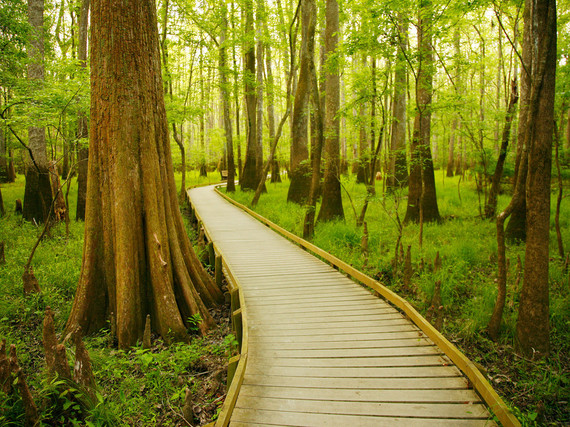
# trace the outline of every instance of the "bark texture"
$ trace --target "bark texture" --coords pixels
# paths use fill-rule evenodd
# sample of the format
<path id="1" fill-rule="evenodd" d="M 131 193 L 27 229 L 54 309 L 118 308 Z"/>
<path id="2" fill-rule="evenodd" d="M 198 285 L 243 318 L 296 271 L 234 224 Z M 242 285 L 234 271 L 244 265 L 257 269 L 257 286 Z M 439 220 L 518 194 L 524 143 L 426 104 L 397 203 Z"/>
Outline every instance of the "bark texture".
<path id="1" fill-rule="evenodd" d="M 434 170 L 430 147 L 431 125 L 431 106 L 433 91 L 433 83 L 434 67 L 432 39 L 432 27 L 431 18 L 432 8 L 429 1 L 421 1 L 418 31 L 418 43 L 420 63 L 417 75 L 416 88 L 417 108 L 411 147 L 411 165 L 410 169 L 408 201 L 405 222 L 431 222 L 440 220 L 436 194 Z"/>
<path id="2" fill-rule="evenodd" d="M 87 142 L 88 134 L 88 123 L 87 114 L 83 111 L 79 113 L 76 136 L 79 142 L 77 154 L 77 169 L 78 191 L 76 210 L 76 220 L 85 220 L 85 209 L 87 185 L 88 161 L 89 154 Z M 90 0 L 82 0 L 79 18 L 78 57 L 81 69 L 86 69 L 88 53 L 87 49 Z"/>
<path id="3" fill-rule="evenodd" d="M 252 0 L 245 0 L 245 14 L 246 18 L 245 29 L 245 59 L 244 63 L 245 67 L 244 72 L 245 92 L 247 129 L 247 144 L 245 160 L 242 173 L 240 177 L 240 184 L 243 189 L 250 189 L 255 190 L 259 181 L 260 176 L 257 172 L 258 147 L 257 134 L 257 114 L 256 75 L 256 68 L 255 47 L 253 17 L 253 4 Z"/>
<path id="4" fill-rule="evenodd" d="M 325 76 L 325 148 L 325 167 L 321 209 L 318 216 L 318 221 L 328 221 L 336 219 L 344 219 L 344 212 L 342 203 L 340 179 L 340 123 L 337 115 L 340 105 L 340 81 L 338 60 L 335 56 L 335 51 L 338 45 L 339 23 L 339 6 L 337 0 L 326 0 L 325 56 L 326 54 Z"/>
<path id="5" fill-rule="evenodd" d="M 403 18 L 398 26 L 399 41 L 395 67 L 394 82 L 394 93 L 392 103 L 392 118 L 391 131 L 390 154 L 390 167 L 387 179 L 387 184 L 389 188 L 403 186 L 407 183 L 408 175 L 406 152 L 406 100 L 407 78 L 407 68 L 405 54 L 407 47 L 407 27 L 402 23 Z"/>
<path id="6" fill-rule="evenodd" d="M 288 192 L 287 201 L 302 204 L 308 200 L 311 180 L 311 171 L 309 159 L 308 143 L 309 103 L 311 88 L 310 66 L 314 57 L 314 41 L 316 22 L 316 13 L 307 0 L 303 0 L 301 4 L 302 38 L 301 42 L 299 74 L 295 96 L 292 118 L 292 131 L 290 157 L 290 186 Z"/>
<path id="7" fill-rule="evenodd" d="M 28 130 L 28 145 L 30 153 L 26 155 L 26 179 L 23 212 L 24 219 L 38 223 L 44 222 L 48 216 L 52 197 L 46 148 L 45 127 L 31 126 Z M 28 55 L 30 61 L 28 65 L 28 79 L 33 87 L 42 86 L 44 79 L 44 33 L 43 26 L 44 0 L 28 0 L 28 12 L 29 24 L 33 28 Z M 31 119 L 40 119 L 36 117 Z"/>
<path id="8" fill-rule="evenodd" d="M 527 205 L 527 226 L 524 277 L 520 299 L 517 323 L 517 336 L 521 352 L 529 357 L 543 357 L 549 354 L 549 243 L 550 207 L 550 195 L 555 86 L 557 43 L 556 4 L 555 0 L 527 0 L 524 8 L 530 8 L 531 35 L 529 39 L 532 44 L 531 89 L 528 117 L 526 128 L 529 153 L 526 191 Z"/>
<path id="9" fill-rule="evenodd" d="M 187 339 L 185 320 L 195 314 L 201 315 L 200 331 L 206 331 L 213 321 L 206 307 L 223 298 L 221 293 L 201 267 L 186 235 L 177 201 L 161 77 L 155 4 L 153 0 L 115 2 L 111 0 L 100 0 L 92 2 L 91 61 L 91 103 L 90 154 L 82 269 L 72 310 L 67 325 L 67 331 L 75 331 L 79 325 L 86 334 L 98 331 L 110 318 L 121 348 L 128 348 L 142 338 L 147 313 L 151 315 L 155 331 L 168 341 Z"/>
<path id="10" fill-rule="evenodd" d="M 232 123 L 230 113 L 229 74 L 229 70 L 227 62 L 227 48 L 226 44 L 228 24 L 227 15 L 227 5 L 223 2 L 221 3 L 222 23 L 221 34 L 219 48 L 219 63 L 221 90 L 223 107 L 223 119 L 226 142 L 227 170 L 227 191 L 231 192 L 235 192 L 235 167 L 233 147 Z"/>

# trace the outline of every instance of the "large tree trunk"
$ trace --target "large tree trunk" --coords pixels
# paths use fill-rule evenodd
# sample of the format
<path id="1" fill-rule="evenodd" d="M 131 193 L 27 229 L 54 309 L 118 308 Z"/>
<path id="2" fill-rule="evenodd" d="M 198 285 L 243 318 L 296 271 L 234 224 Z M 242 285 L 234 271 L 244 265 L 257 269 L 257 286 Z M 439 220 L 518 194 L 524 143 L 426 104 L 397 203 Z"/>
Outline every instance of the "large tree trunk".
<path id="1" fill-rule="evenodd" d="M 417 110 L 414 122 L 414 128 L 411 147 L 411 166 L 409 180 L 409 188 L 407 208 L 404 222 L 431 222 L 440 220 L 437 202 L 433 164 L 430 147 L 431 123 L 431 105 L 433 90 L 433 80 L 434 68 L 432 39 L 431 6 L 429 1 L 421 1 L 418 30 L 418 44 L 420 63 L 417 75 L 416 88 Z"/>
<path id="2" fill-rule="evenodd" d="M 242 189 L 250 189 L 255 190 L 257 187 L 259 176 L 257 172 L 258 145 L 257 136 L 257 117 L 256 112 L 257 102 L 257 98 L 255 86 L 256 76 L 256 68 L 255 47 L 253 17 L 253 0 L 245 0 L 245 14 L 246 18 L 245 31 L 245 62 L 244 77 L 246 106 L 247 128 L 247 142 L 246 155 L 242 173 L 240 177 L 240 184 Z"/>
<path id="3" fill-rule="evenodd" d="M 520 349 L 527 357 L 545 357 L 549 352 L 549 250 L 550 198 L 552 142 L 554 119 L 554 109 L 557 43 L 556 4 L 555 0 L 527 0 L 524 8 L 532 8 L 529 16 L 531 33 L 529 38 L 525 37 L 523 41 L 532 43 L 530 99 L 526 129 L 529 152 L 528 163 L 528 175 L 526 188 L 527 202 L 527 229 L 523 286 L 520 298 L 517 325 L 517 336 Z"/>
<path id="4" fill-rule="evenodd" d="M 167 341 L 174 339 L 184 340 L 187 336 L 185 320 L 198 313 L 202 319 L 199 330 L 204 331 L 214 322 L 205 306 L 220 300 L 222 294 L 200 265 L 186 234 L 178 205 L 168 133 L 161 74 L 155 2 L 151 0 L 98 0 L 92 4 L 91 59 L 91 108 L 90 153 L 83 262 L 75 299 L 66 329 L 71 332 L 80 325 L 85 333 L 95 332 L 111 318 L 121 349 L 133 346 L 143 335 L 146 315 L 151 314 L 153 329 Z"/>
<path id="5" fill-rule="evenodd" d="M 28 141 L 29 153 L 26 162 L 26 179 L 23 212 L 24 219 L 41 223 L 47 219 L 52 200 L 51 184 L 49 174 L 49 168 L 46 148 L 45 127 L 30 126 L 28 130 Z M 43 26 L 44 0 L 28 0 L 28 13 L 29 23 L 33 30 L 28 55 L 30 61 L 28 65 L 28 79 L 33 87 L 42 86 L 44 79 L 44 33 Z M 39 117 L 31 117 L 35 121 L 41 121 Z"/>
<path id="6" fill-rule="evenodd" d="M 76 137 L 78 141 L 77 164 L 77 172 L 78 190 L 76 212 L 76 220 L 85 220 L 85 211 L 87 184 L 88 164 L 88 154 L 89 154 L 87 142 L 88 134 L 88 121 L 85 111 L 79 111 L 78 118 Z M 78 60 L 82 69 L 87 69 L 87 51 L 88 29 L 90 0 L 82 0 L 79 21 L 78 54 Z"/>
<path id="7" fill-rule="evenodd" d="M 392 118 L 391 131 L 390 154 L 390 168 L 388 172 L 387 185 L 390 189 L 406 185 L 408 176 L 406 153 L 406 104 L 407 72 L 406 53 L 408 46 L 407 36 L 408 32 L 407 25 L 402 23 L 403 18 L 398 25 L 398 32 L 399 36 L 398 51 L 396 57 L 394 80 L 394 93 L 392 103 Z"/>
<path id="8" fill-rule="evenodd" d="M 340 126 L 338 114 L 340 103 L 340 92 L 339 87 L 340 79 L 338 62 L 334 60 L 327 64 L 325 78 L 325 156 L 326 162 L 322 195 L 322 202 L 317 221 L 327 221 L 344 218 L 344 214 L 341 195 L 340 174 L 340 142 L 339 138 Z M 338 45 L 339 29 L 339 6 L 337 0 L 326 0 L 325 55 L 329 58 L 334 55 Z"/>
<path id="9" fill-rule="evenodd" d="M 227 5 L 223 1 L 220 5 L 221 9 L 222 27 L 219 48 L 219 69 L 221 84 L 221 89 L 223 108 L 223 120 L 226 140 L 227 174 L 227 192 L 235 192 L 235 167 L 233 147 L 233 134 L 230 112 L 229 80 L 228 77 L 229 71 L 227 61 L 227 48 L 226 44 L 228 24 L 227 15 Z"/>
<path id="10" fill-rule="evenodd" d="M 290 158 L 290 184 L 288 192 L 287 201 L 303 204 L 308 200 L 311 182 L 311 170 L 309 162 L 308 139 L 308 124 L 309 112 L 308 108 L 311 90 L 311 83 L 310 66 L 314 57 L 315 18 L 312 14 L 311 6 L 304 0 L 301 4 L 302 14 L 302 36 L 300 52 L 300 66 L 292 117 L 292 128 Z"/>

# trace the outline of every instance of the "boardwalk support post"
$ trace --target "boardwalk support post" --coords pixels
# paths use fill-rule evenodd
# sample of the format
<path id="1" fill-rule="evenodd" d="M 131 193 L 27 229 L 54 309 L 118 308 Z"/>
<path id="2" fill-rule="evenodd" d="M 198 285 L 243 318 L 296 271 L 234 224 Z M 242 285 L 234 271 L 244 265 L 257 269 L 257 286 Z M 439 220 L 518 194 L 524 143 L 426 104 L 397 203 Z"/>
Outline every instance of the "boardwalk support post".
<path id="1" fill-rule="evenodd" d="M 215 281 L 217 286 L 221 289 L 222 287 L 222 279 L 223 275 L 222 266 L 222 257 L 218 255 L 215 258 Z"/>
<path id="2" fill-rule="evenodd" d="M 231 385 L 236 372 L 239 361 L 241 357 L 240 355 L 237 355 L 230 358 L 228 363 L 227 372 L 227 383 L 226 390 L 228 390 L 229 389 Z"/>
<path id="3" fill-rule="evenodd" d="M 216 259 L 215 253 L 214 246 L 212 242 L 209 242 L 207 248 L 208 249 L 209 263 L 210 266 L 214 266 L 215 264 L 215 257 Z"/>
<path id="4" fill-rule="evenodd" d="M 233 329 L 236 335 L 236 340 L 238 341 L 239 349 L 241 352 L 242 345 L 243 331 L 242 314 L 242 310 L 243 309 L 239 308 L 232 313 L 232 323 Z"/>

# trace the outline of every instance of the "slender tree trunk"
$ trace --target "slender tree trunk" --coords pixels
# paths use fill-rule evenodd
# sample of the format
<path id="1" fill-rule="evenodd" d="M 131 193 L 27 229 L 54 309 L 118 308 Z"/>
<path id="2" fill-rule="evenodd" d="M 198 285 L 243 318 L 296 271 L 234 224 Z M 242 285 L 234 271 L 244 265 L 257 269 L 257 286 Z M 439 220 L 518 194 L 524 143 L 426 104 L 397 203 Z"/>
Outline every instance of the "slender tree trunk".
<path id="1" fill-rule="evenodd" d="M 492 218 L 495 216 L 497 204 L 497 200 L 500 189 L 500 183 L 503 173 L 503 169 L 507 154 L 508 143 L 510 135 L 510 130 L 513 116 L 514 116 L 516 104 L 518 98 L 517 81 L 513 80 L 512 85 L 510 102 L 507 111 L 503 133 L 501 146 L 497 163 L 492 180 L 491 187 L 485 208 L 485 218 Z"/>
<path id="2" fill-rule="evenodd" d="M 0 129 L 0 183 L 5 183 L 9 182 L 8 179 L 8 156 L 7 143 L 6 145 L 7 140 L 4 127 L 5 126 L 1 126 Z"/>
<path id="3" fill-rule="evenodd" d="M 226 141 L 227 171 L 227 192 L 235 192 L 235 168 L 233 146 L 233 134 L 230 112 L 230 105 L 229 82 L 228 76 L 229 72 L 227 61 L 227 31 L 228 27 L 227 14 L 227 6 L 225 2 L 220 3 L 222 18 L 222 24 L 219 48 L 219 70 L 221 82 L 221 88 L 223 108 L 223 119 Z"/>
<path id="4" fill-rule="evenodd" d="M 401 17 L 398 27 L 399 40 L 396 58 L 394 81 L 394 93 L 392 101 L 392 118 L 391 131 L 390 154 L 390 168 L 388 172 L 387 183 L 388 188 L 395 188 L 407 185 L 408 175 L 406 152 L 406 103 L 407 81 L 407 65 L 405 56 L 408 46 L 408 28 Z"/>
<path id="5" fill-rule="evenodd" d="M 257 137 L 257 117 L 256 113 L 257 99 L 255 84 L 256 78 L 256 67 L 254 30 L 253 17 L 253 0 L 246 0 L 244 4 L 245 8 L 246 21 L 245 26 L 245 64 L 244 75 L 247 123 L 247 143 L 246 156 L 242 174 L 240 177 L 240 184 L 242 189 L 249 189 L 256 190 L 259 177 L 257 173 L 258 144 Z"/>
<path id="6" fill-rule="evenodd" d="M 296 90 L 292 118 L 292 128 L 290 158 L 290 184 L 288 192 L 287 201 L 302 204 L 306 203 L 309 196 L 311 177 L 311 172 L 309 163 L 308 136 L 309 101 L 311 90 L 311 81 L 310 68 L 314 55 L 314 40 L 316 20 L 311 7 L 305 0 L 301 4 L 302 36 L 300 52 L 300 64 L 299 75 Z"/>
<path id="7" fill-rule="evenodd" d="M 431 17 L 432 9 L 430 1 L 421 0 L 420 15 L 418 29 L 418 45 L 420 61 L 417 77 L 416 86 L 417 111 L 414 123 L 414 129 L 411 147 L 411 166 L 409 180 L 409 188 L 407 209 L 404 222 L 410 221 L 419 223 L 439 221 L 440 217 L 437 202 L 433 164 L 430 147 L 431 123 L 431 106 L 433 90 L 433 80 L 434 68 L 432 40 L 432 28 Z"/>
<path id="8" fill-rule="evenodd" d="M 205 115 L 207 110 L 206 106 L 204 82 L 205 78 L 204 75 L 204 71 L 202 46 L 200 46 L 199 58 L 200 78 L 200 106 L 204 109 L 200 112 L 199 119 L 199 134 L 200 154 L 200 158 L 199 173 L 201 177 L 207 177 L 206 153 L 205 140 Z"/>
<path id="9" fill-rule="evenodd" d="M 92 6 L 91 59 L 91 108 L 90 153 L 83 262 L 75 299 L 66 329 L 68 333 L 80 326 L 85 333 L 91 333 L 106 325 L 108 318 L 113 320 L 120 348 L 132 347 L 143 335 L 146 315 L 151 314 L 153 329 L 167 341 L 187 338 L 186 320 L 193 315 L 201 315 L 200 331 L 205 331 L 214 322 L 205 306 L 224 298 L 221 292 L 201 267 L 186 234 L 178 205 L 168 133 L 161 74 L 155 1 L 151 0 L 98 0 Z"/>
<path id="10" fill-rule="evenodd" d="M 366 184 L 368 183 L 369 169 L 369 158 L 368 160 L 369 152 L 367 134 L 366 130 L 368 118 L 365 102 L 363 100 L 359 107 L 359 116 L 358 121 L 359 133 L 358 156 L 356 178 L 356 182 Z M 367 68 L 367 60 L 366 55 L 363 55 L 362 62 L 362 67 Z"/>
<path id="11" fill-rule="evenodd" d="M 87 139 L 88 137 L 88 119 L 85 111 L 78 112 L 78 120 L 76 133 L 76 137 L 78 141 L 77 154 L 77 177 L 78 187 L 76 211 L 76 220 L 85 220 L 85 211 L 87 184 L 88 164 L 89 151 Z M 80 66 L 83 70 L 87 70 L 87 47 L 90 0 L 82 0 L 79 18 L 78 51 L 78 58 Z"/>
<path id="12" fill-rule="evenodd" d="M 255 169 L 256 177 L 256 188 L 263 179 L 263 186 L 262 191 L 265 192 L 265 178 L 262 174 L 263 168 L 263 115 L 264 93 L 264 79 L 263 75 L 264 65 L 264 50 L 263 33 L 262 29 L 266 24 L 265 8 L 263 0 L 257 0 L 257 16 L 256 29 L 257 45 L 256 68 L 256 89 L 257 93 L 256 114 L 256 131 L 257 145 Z"/>
<path id="13" fill-rule="evenodd" d="M 530 25 L 530 8 L 525 7 L 524 14 L 524 24 L 520 88 L 519 125 L 517 139 L 517 152 L 515 164 L 515 181 L 514 186 L 516 187 L 519 180 L 526 184 L 528 168 L 528 148 L 526 145 L 526 124 L 528 119 L 530 100 L 530 90 L 531 84 L 530 77 L 532 48 L 531 47 L 531 40 L 527 40 L 530 36 L 531 32 Z M 514 207 L 513 211 L 505 231 L 505 236 L 507 240 L 514 241 L 525 241 L 526 237 L 526 192 L 523 192 L 522 196 Z"/>
<path id="14" fill-rule="evenodd" d="M 28 129 L 28 146 L 33 157 L 27 154 L 26 167 L 26 179 L 23 210 L 24 219 L 41 223 L 47 219 L 52 199 L 51 184 L 49 174 L 49 168 L 46 148 L 45 127 L 31 126 Z M 30 61 L 28 65 L 28 78 L 33 88 L 39 88 L 44 83 L 44 32 L 43 28 L 44 0 L 28 0 L 28 13 L 29 23 L 33 30 L 28 55 Z M 32 121 L 41 121 L 39 117 L 31 117 Z"/>
<path id="15" fill-rule="evenodd" d="M 566 144 L 565 146 L 567 150 L 570 150 L 570 110 L 569 108 L 568 114 L 566 126 Z"/>
<path id="16" fill-rule="evenodd" d="M 344 214 L 341 195 L 340 174 L 340 141 L 339 137 L 340 127 L 338 112 L 340 105 L 340 87 L 339 65 L 336 60 L 327 63 L 325 79 L 325 154 L 325 168 L 321 207 L 318 217 L 318 221 L 328 221 L 336 219 L 344 219 Z M 329 58 L 334 55 L 338 45 L 339 31 L 339 6 L 337 0 L 326 0 L 325 56 Z"/>
<path id="17" fill-rule="evenodd" d="M 455 149 L 457 145 L 459 118 L 457 114 L 453 114 L 448 151 L 448 160 L 446 173 L 447 177 L 454 177 L 454 168 L 461 168 L 459 160 L 455 166 Z M 456 26 L 454 33 L 454 52 L 455 80 L 457 87 L 461 87 L 460 80 L 461 82 L 460 60 L 461 48 L 460 41 L 461 43 L 461 38 L 459 26 Z M 460 151 L 460 149 L 456 151 Z"/>
<path id="18" fill-rule="evenodd" d="M 524 5 L 532 10 L 529 15 L 531 35 L 523 41 L 532 43 L 530 99 L 526 132 L 529 150 L 528 161 L 528 177 L 526 182 L 527 210 L 527 230 L 525 256 L 524 278 L 520 298 L 517 325 L 517 334 L 519 349 L 528 357 L 546 357 L 550 349 L 549 330 L 549 243 L 552 143 L 554 120 L 554 108 L 557 53 L 557 37 L 556 0 L 527 0 Z"/>

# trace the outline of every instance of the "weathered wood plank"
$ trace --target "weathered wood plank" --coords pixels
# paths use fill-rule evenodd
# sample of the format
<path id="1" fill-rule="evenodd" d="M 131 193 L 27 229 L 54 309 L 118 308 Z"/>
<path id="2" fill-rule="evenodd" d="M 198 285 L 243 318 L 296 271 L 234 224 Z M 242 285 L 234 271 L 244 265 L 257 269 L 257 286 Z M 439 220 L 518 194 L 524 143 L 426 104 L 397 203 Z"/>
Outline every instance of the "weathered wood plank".
<path id="1" fill-rule="evenodd" d="M 488 413 L 485 407 L 480 404 L 417 403 L 394 403 L 330 401 L 322 400 L 282 399 L 264 397 L 240 396 L 235 407 L 240 408 L 249 408 L 271 410 L 276 411 L 310 413 L 341 414 L 347 415 L 351 414 L 360 415 L 394 417 L 443 418 L 474 419 L 488 419 Z"/>
<path id="2" fill-rule="evenodd" d="M 306 367 L 287 367 L 268 365 L 262 365 L 254 363 L 247 366 L 246 376 L 251 374 L 260 375 L 275 375 L 287 377 L 312 377 L 316 378 L 320 377 L 341 378 L 345 377 L 358 378 L 410 378 L 433 377 L 452 377 L 461 375 L 460 371 L 454 366 L 442 366 L 418 367 L 414 366 L 408 367 L 354 367 L 348 368 L 344 367 L 340 368 Z"/>
<path id="3" fill-rule="evenodd" d="M 263 357 L 270 358 L 293 358 L 297 359 L 320 358 L 326 359 L 335 358 L 358 358 L 381 357 L 399 357 L 423 355 L 441 355 L 442 351 L 433 345 L 427 346 L 417 346 L 373 348 L 358 348 L 324 349 L 278 349 L 274 346 L 259 345 L 249 351 L 250 358 L 254 359 Z"/>
<path id="4" fill-rule="evenodd" d="M 396 339 L 394 338 L 369 340 L 367 339 L 361 340 L 329 341 L 282 342 L 273 342 L 267 343 L 256 341 L 255 349 L 271 351 L 300 351 L 305 352 L 316 351 L 361 349 L 365 351 L 369 349 L 372 350 L 377 349 L 382 350 L 397 347 L 403 348 L 407 347 L 428 346 L 433 346 L 432 342 L 424 338 L 419 338 L 415 336 L 411 338 Z"/>
<path id="5" fill-rule="evenodd" d="M 492 421 L 472 419 L 415 418 L 367 416 L 335 414 L 316 414 L 262 410 L 235 408 L 231 426 L 272 425 L 303 426 L 339 426 L 362 427 L 390 427 L 394 426 L 417 427 L 490 427 L 495 425 Z"/>
<path id="6" fill-rule="evenodd" d="M 470 404 L 481 403 L 481 399 L 474 391 L 463 389 L 440 390 L 436 393 L 432 390 L 389 389 L 385 390 L 363 389 L 336 389 L 318 388 L 274 386 L 243 384 L 240 394 L 244 396 L 262 398 L 291 399 L 351 402 L 406 403 L 449 403 Z"/>
<path id="7" fill-rule="evenodd" d="M 263 374 L 256 374 L 248 373 L 248 375 L 244 380 L 243 384 L 301 388 L 338 389 L 381 390 L 386 389 L 431 390 L 468 389 L 467 380 L 461 376 L 447 377 L 401 378 L 358 378 L 346 377 L 342 378 L 334 377 L 309 377 L 275 376 Z"/>
<path id="8" fill-rule="evenodd" d="M 343 327 L 332 324 L 326 331 L 321 328 L 315 329 L 293 329 L 279 330 L 275 331 L 270 329 L 267 329 L 262 326 L 250 326 L 251 336 L 254 337 L 269 337 L 278 335 L 283 337 L 294 336 L 310 336 L 314 338 L 325 335 L 325 336 L 361 333 L 362 329 L 361 327 Z M 416 331 L 416 329 L 404 320 L 394 321 L 387 325 L 377 325 L 367 327 L 366 332 L 367 333 L 400 332 Z"/>
<path id="9" fill-rule="evenodd" d="M 399 367 L 425 367 L 428 369 L 432 367 L 445 366 L 449 366 L 451 362 L 446 358 L 439 355 L 432 355 L 428 354 L 424 355 L 396 356 L 366 357 L 344 357 L 316 358 L 295 358 L 254 356 L 250 354 L 249 359 L 251 363 L 261 365 L 270 365 L 275 367 L 310 368 L 325 368 L 329 369 L 360 368 Z"/>
<path id="10" fill-rule="evenodd" d="M 258 335 L 250 334 L 250 342 L 281 343 L 295 342 L 300 343 L 327 342 L 353 342 L 357 340 L 368 341 L 375 339 L 382 340 L 393 339 L 416 338 L 425 337 L 422 333 L 416 330 L 408 330 L 406 331 L 388 331 L 380 333 L 376 332 L 360 332 L 349 334 L 323 335 L 295 335 L 291 336 L 285 335 L 266 336 L 259 334 Z"/>

